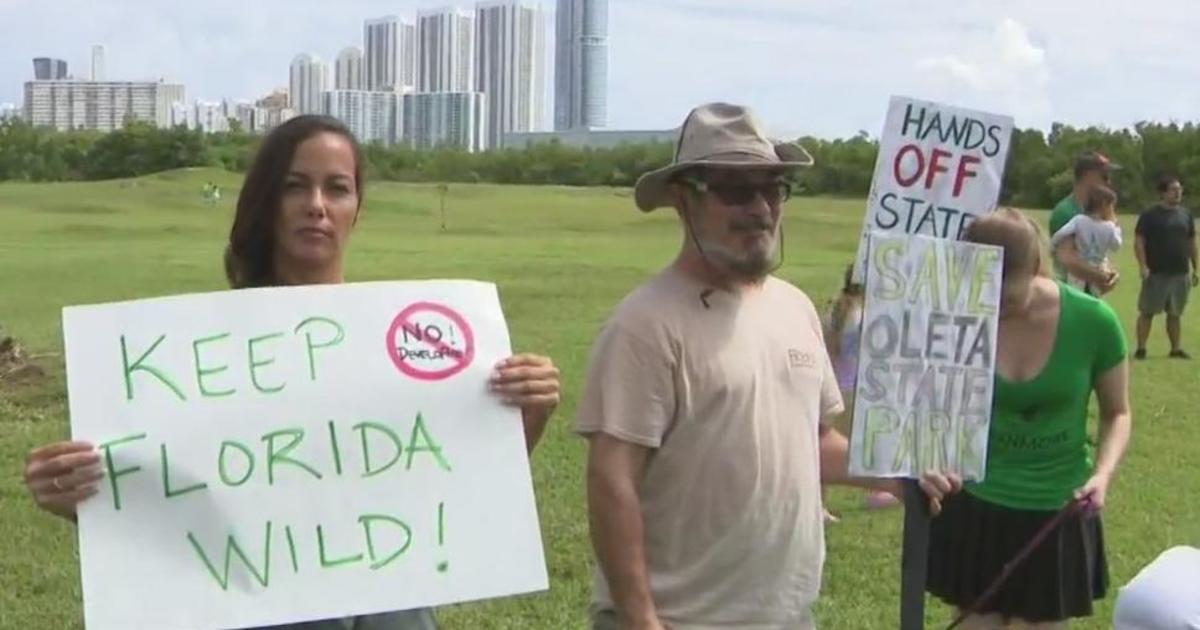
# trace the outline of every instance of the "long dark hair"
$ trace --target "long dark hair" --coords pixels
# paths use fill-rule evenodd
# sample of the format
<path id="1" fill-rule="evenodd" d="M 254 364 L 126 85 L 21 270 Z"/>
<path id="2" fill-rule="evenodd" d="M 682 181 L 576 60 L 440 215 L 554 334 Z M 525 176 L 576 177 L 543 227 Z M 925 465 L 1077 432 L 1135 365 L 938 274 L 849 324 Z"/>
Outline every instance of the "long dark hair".
<path id="1" fill-rule="evenodd" d="M 319 133 L 332 133 L 342 136 L 352 145 L 355 161 L 354 175 L 359 205 L 361 206 L 364 188 L 361 147 L 352 133 L 336 118 L 318 115 L 302 115 L 288 120 L 270 132 L 264 139 L 246 175 L 237 201 L 236 212 L 224 258 L 225 273 L 231 288 L 241 288 L 271 286 L 277 282 L 274 265 L 276 219 L 278 215 L 283 187 L 295 153 L 300 144 Z"/>

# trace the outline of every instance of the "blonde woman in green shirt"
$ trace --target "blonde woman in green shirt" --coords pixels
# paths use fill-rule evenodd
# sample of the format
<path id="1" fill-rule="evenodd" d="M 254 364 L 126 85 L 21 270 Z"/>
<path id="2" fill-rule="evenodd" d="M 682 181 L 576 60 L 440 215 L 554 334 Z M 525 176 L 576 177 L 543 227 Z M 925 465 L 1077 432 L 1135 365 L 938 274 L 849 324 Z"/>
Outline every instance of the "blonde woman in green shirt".
<path id="1" fill-rule="evenodd" d="M 1118 318 L 1109 305 L 1049 276 L 1044 240 L 1036 224 L 1016 210 L 1002 209 L 970 226 L 965 239 L 1004 247 L 1003 287 L 997 343 L 995 388 L 985 479 L 946 499 L 932 526 L 927 591 L 961 610 L 967 610 L 1000 574 L 1005 564 L 1069 502 L 1086 498 L 1089 509 L 1065 519 L 1014 572 L 995 595 L 962 628 L 1061 628 L 1069 618 L 1091 616 L 1094 600 L 1103 598 L 1109 585 L 1099 509 L 1105 505 L 1107 489 L 1127 445 L 1131 429 L 1125 337 Z M 1095 391 L 1100 408 L 1100 440 L 1095 454 L 1087 439 L 1088 402 Z"/>

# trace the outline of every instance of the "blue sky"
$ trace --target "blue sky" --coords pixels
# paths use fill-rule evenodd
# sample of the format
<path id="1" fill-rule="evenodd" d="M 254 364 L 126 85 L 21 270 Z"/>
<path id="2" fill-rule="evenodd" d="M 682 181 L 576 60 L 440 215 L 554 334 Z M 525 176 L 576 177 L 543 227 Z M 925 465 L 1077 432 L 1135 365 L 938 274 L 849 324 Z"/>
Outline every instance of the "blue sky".
<path id="1" fill-rule="evenodd" d="M 696 104 L 715 99 L 753 105 L 776 134 L 833 137 L 879 132 L 889 94 L 902 94 L 1013 115 L 1019 126 L 1047 129 L 1052 121 L 1124 127 L 1141 120 L 1200 120 L 1200 12 L 1192 0 L 1089 1 L 1073 0 L 960 0 L 954 3 L 908 0 L 841 2 L 798 0 L 610 0 L 609 123 L 614 128 L 672 128 Z M 33 56 L 65 57 L 75 75 L 85 75 L 92 43 L 105 44 L 110 79 L 164 78 L 185 83 L 189 99 L 256 98 L 287 83 L 288 63 L 297 52 L 312 52 L 330 62 L 345 45 L 361 45 L 362 20 L 387 14 L 412 15 L 416 9 L 446 5 L 448 0 L 411 1 L 221 0 L 178 2 L 174 0 L 0 0 L 0 103 L 20 103 L 22 83 L 31 77 Z M 542 0 L 551 29 L 555 2 Z"/>

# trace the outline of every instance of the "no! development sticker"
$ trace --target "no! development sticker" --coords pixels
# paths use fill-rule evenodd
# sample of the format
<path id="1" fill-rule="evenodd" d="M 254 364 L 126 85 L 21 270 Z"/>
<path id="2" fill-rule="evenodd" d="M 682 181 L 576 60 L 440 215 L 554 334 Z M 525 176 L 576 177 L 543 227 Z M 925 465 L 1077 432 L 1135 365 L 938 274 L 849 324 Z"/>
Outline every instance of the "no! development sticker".
<path id="1" fill-rule="evenodd" d="M 424 381 L 437 381 L 449 378 L 461 372 L 471 364 L 475 354 L 475 340 L 470 326 L 462 315 L 444 305 L 430 302 L 417 302 L 405 308 L 393 319 L 387 335 L 387 345 L 390 358 L 400 371 L 411 378 Z"/>

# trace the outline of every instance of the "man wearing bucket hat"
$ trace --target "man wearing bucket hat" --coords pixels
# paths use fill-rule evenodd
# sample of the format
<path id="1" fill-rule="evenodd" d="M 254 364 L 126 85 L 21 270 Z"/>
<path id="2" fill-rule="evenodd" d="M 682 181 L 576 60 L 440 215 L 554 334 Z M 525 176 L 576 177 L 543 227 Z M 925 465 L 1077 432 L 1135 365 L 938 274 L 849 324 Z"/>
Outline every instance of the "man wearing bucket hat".
<path id="1" fill-rule="evenodd" d="M 753 113 L 741 106 L 715 102 L 693 109 L 683 124 L 673 163 L 643 176 L 637 182 L 634 201 L 643 212 L 674 206 L 684 231 L 682 250 L 671 264 L 625 298 L 610 316 L 594 345 L 575 428 L 589 439 L 587 482 L 592 541 L 598 562 L 591 620 L 595 629 L 811 628 L 810 607 L 819 592 L 824 552 L 820 481 L 846 483 L 847 440 L 823 422 L 843 410 L 838 385 L 825 350 L 820 319 L 810 299 L 797 288 L 771 275 L 780 253 L 782 206 L 791 193 L 787 176 L 813 163 L 802 146 L 770 141 Z M 959 480 L 930 474 L 921 484 L 935 499 L 958 488 Z"/>

